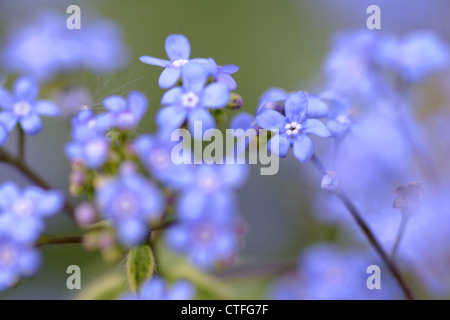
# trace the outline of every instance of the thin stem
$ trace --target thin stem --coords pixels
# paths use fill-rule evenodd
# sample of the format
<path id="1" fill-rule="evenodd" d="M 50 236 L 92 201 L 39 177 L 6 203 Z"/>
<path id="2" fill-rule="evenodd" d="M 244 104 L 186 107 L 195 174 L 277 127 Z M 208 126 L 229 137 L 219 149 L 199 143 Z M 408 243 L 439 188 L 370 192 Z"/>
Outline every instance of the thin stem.
<path id="1" fill-rule="evenodd" d="M 18 136 L 18 158 L 22 163 L 25 162 L 25 134 L 22 128 L 20 126 L 18 130 L 19 131 Z"/>
<path id="2" fill-rule="evenodd" d="M 401 273 L 399 268 L 396 263 L 392 260 L 383 248 L 378 240 L 367 224 L 364 220 L 356 207 L 342 189 L 341 191 L 336 193 L 336 195 L 342 202 L 350 212 L 357 224 L 366 236 L 372 246 L 377 252 L 386 265 L 389 269 L 397 281 L 402 289 L 407 299 L 415 301 L 416 297 L 411 288 L 408 284 L 406 280 Z M 320 173 L 325 174 L 326 172 L 325 166 L 322 163 L 314 154 L 311 159 L 312 163 Z"/>
<path id="3" fill-rule="evenodd" d="M 399 228 L 393 248 L 391 254 L 391 259 L 394 260 L 400 243 L 404 233 L 407 224 L 409 220 L 409 214 L 408 214 L 402 210 L 400 227 Z"/>
<path id="4" fill-rule="evenodd" d="M 0 162 L 4 162 L 10 164 L 16 168 L 25 176 L 31 181 L 37 185 L 44 189 L 49 190 L 53 189 L 51 185 L 36 173 L 27 165 L 23 162 L 11 156 L 7 151 L 0 147 Z M 71 203 L 66 200 L 64 204 L 64 210 L 70 217 L 74 218 L 74 211 L 75 209 Z"/>
<path id="5" fill-rule="evenodd" d="M 83 242 L 83 236 L 42 236 L 38 241 L 36 244 L 36 247 L 39 247 L 51 245 L 72 244 L 79 244 Z"/>

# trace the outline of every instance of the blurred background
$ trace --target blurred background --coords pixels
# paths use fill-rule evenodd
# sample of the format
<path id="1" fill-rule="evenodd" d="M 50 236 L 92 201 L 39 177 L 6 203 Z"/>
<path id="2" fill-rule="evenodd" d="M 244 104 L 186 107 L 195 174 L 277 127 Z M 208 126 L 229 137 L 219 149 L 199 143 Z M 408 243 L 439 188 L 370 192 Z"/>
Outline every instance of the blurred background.
<path id="1" fill-rule="evenodd" d="M 102 98 L 114 94 L 125 95 L 131 90 L 139 90 L 145 93 L 150 101 L 149 111 L 140 128 L 141 132 L 155 131 L 154 119 L 163 91 L 156 82 L 162 69 L 140 63 L 139 56 L 148 55 L 165 59 L 164 40 L 169 35 L 177 32 L 187 36 L 191 44 L 191 57 L 212 57 L 220 64 L 236 64 L 241 68 L 234 76 L 238 85 L 237 91 L 243 98 L 243 110 L 254 114 L 261 94 L 270 87 L 281 87 L 288 91 L 301 90 L 319 92 L 324 89 L 322 66 L 336 32 L 366 29 L 367 7 L 375 3 L 381 7 L 382 29 L 373 32 L 401 35 L 414 30 L 436 30 L 446 42 L 450 42 L 449 2 L 444 0 L 418 1 L 397 0 L 393 1 L 361 0 L 333 1 L 321 0 L 232 0 L 218 1 L 196 0 L 160 0 L 34 1 L 0 1 L 0 52 L 12 43 L 17 31 L 27 25 L 31 31 L 39 33 L 42 14 L 49 11 L 68 17 L 66 7 L 73 4 L 80 6 L 82 29 L 87 35 L 97 20 L 106 20 L 114 26 L 114 36 L 118 42 L 117 61 L 107 62 L 114 66 L 112 72 L 106 67 L 97 74 L 76 70 L 52 79 L 43 79 L 43 95 L 58 96 L 55 87 L 82 84 L 88 92 L 81 93 L 81 102 L 100 109 Z M 319 178 L 307 164 L 302 168 L 291 158 L 280 162 L 280 172 L 274 176 L 260 176 L 258 166 L 252 166 L 252 174 L 246 185 L 239 193 L 242 214 L 247 221 L 248 233 L 238 261 L 263 266 L 270 265 L 275 266 L 257 280 L 247 277 L 231 280 L 223 275 L 238 298 L 257 299 L 266 297 L 266 285 L 289 268 L 295 269 L 296 259 L 303 249 L 316 242 L 329 241 L 347 243 L 344 236 L 336 237 L 338 226 L 321 222 L 311 213 L 309 197 L 320 191 Z M 28 279 L 22 279 L 17 287 L 0 294 L 0 299 L 63 299 L 77 297 L 81 292 L 68 290 L 66 286 L 66 267 L 72 264 L 80 265 L 82 273 L 82 294 L 88 284 L 118 267 L 106 264 L 98 254 L 87 252 L 77 244 L 42 248 L 43 264 L 38 276 Z M 42 133 L 27 140 L 28 163 L 56 187 L 67 191 L 69 163 L 64 154 L 64 145 L 70 138 L 70 122 L 68 117 L 62 121 L 47 118 Z M 77 234 L 81 231 L 63 214 L 48 220 L 47 234 Z M 9 166 L 0 165 L 0 181 L 12 179 L 24 186 L 29 182 Z M 9 85 L 15 75 L 3 61 L 0 74 Z M 5 147 L 15 152 L 16 138 L 13 133 Z M 91 44 L 82 48 L 88 58 L 95 50 Z M 229 119 L 236 114 L 228 110 Z"/>

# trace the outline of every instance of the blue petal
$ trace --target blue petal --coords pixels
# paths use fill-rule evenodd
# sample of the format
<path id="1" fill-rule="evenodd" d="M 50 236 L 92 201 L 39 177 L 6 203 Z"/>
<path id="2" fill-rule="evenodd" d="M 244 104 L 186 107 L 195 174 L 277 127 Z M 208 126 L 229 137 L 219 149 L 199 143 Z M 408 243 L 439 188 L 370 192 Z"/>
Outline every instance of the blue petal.
<path id="1" fill-rule="evenodd" d="M 206 83 L 208 75 L 208 71 L 201 65 L 197 63 L 193 62 L 189 62 L 182 67 L 182 73 L 183 87 L 186 92 L 193 92 L 199 94 L 203 89 Z"/>
<path id="2" fill-rule="evenodd" d="M 305 163 L 311 158 L 314 152 L 314 146 L 312 141 L 308 136 L 304 135 L 297 135 L 294 140 L 293 145 L 293 152 L 295 156 L 300 162 Z"/>
<path id="3" fill-rule="evenodd" d="M 286 157 L 292 142 L 291 143 L 292 140 L 287 135 L 283 134 L 278 134 L 273 137 L 272 137 L 268 143 L 267 148 L 271 153 L 277 156 L 284 158 Z"/>
<path id="4" fill-rule="evenodd" d="M 236 81 L 234 79 L 230 74 L 224 73 L 219 73 L 216 79 L 217 82 L 226 84 L 229 89 L 231 90 L 235 90 L 237 87 Z"/>
<path id="5" fill-rule="evenodd" d="M 214 117 L 205 109 L 201 108 L 197 108 L 188 113 L 188 126 L 189 130 L 193 135 L 194 139 L 202 139 L 203 135 L 206 130 L 210 129 L 215 128 L 216 124 Z M 201 131 L 194 129 L 201 126 Z"/>
<path id="6" fill-rule="evenodd" d="M 52 117 L 55 117 L 60 115 L 60 110 L 56 104 L 51 101 L 45 100 L 40 100 L 36 102 L 34 107 L 36 112 L 41 115 Z"/>
<path id="7" fill-rule="evenodd" d="M 190 300 L 194 297 L 195 293 L 195 288 L 192 284 L 187 281 L 181 280 L 178 281 L 172 285 L 170 292 L 168 292 L 168 300 Z"/>
<path id="8" fill-rule="evenodd" d="M 181 221 L 194 221 L 202 217 L 203 209 L 205 205 L 206 199 L 205 195 L 200 193 L 195 190 L 189 190 L 191 191 L 184 192 L 181 196 L 177 207 L 178 209 L 178 216 Z"/>
<path id="9" fill-rule="evenodd" d="M 156 122 L 159 128 L 163 132 L 170 132 L 170 135 L 173 130 L 178 128 L 182 125 L 186 118 L 187 112 L 185 108 L 180 106 L 174 105 L 176 106 L 170 106 L 160 109 L 156 116 Z"/>
<path id="10" fill-rule="evenodd" d="M 283 101 L 287 98 L 288 95 L 284 89 L 278 88 L 270 88 L 263 93 L 259 100 L 259 104 L 257 109 L 258 111 L 264 107 L 268 102 L 272 102 Z"/>
<path id="11" fill-rule="evenodd" d="M 21 275 L 27 276 L 31 276 L 35 274 L 38 270 L 40 266 L 41 262 L 41 256 L 38 250 L 32 249 L 22 250 L 21 252 L 18 263 L 18 267 L 20 271 Z"/>
<path id="12" fill-rule="evenodd" d="M 97 116 L 95 120 L 95 126 L 97 130 L 101 132 L 105 132 L 115 125 L 115 118 L 113 114 L 109 113 L 102 113 L 98 115 Z M 85 136 L 92 136 L 92 134 L 96 134 L 95 130 L 89 130 L 91 128 L 87 129 L 90 131 L 89 134 L 86 130 L 87 135 Z M 83 140 L 82 136 L 79 136 L 78 139 Z"/>
<path id="13" fill-rule="evenodd" d="M 18 118 L 13 112 L 5 111 L 0 113 L 0 123 L 8 130 L 6 131 L 11 131 L 16 126 L 18 119 Z"/>
<path id="14" fill-rule="evenodd" d="M 36 100 L 37 97 L 39 92 L 39 86 L 37 80 L 34 78 L 26 76 L 20 78 L 16 81 L 14 85 L 13 90 L 16 100 L 23 100 L 31 102 L 35 100 Z"/>
<path id="15" fill-rule="evenodd" d="M 10 92 L 3 88 L 0 88 L 0 107 L 5 108 L 3 109 L 8 109 L 12 108 L 13 102 Z"/>
<path id="16" fill-rule="evenodd" d="M 240 68 L 236 65 L 232 65 L 226 65 L 219 67 L 220 72 L 226 72 L 224 73 L 232 74 L 238 71 L 239 69 Z"/>
<path id="17" fill-rule="evenodd" d="M 161 100 L 161 104 L 164 105 L 178 104 L 183 93 L 183 92 L 182 88 L 178 87 L 175 87 L 166 92 L 163 96 Z"/>
<path id="18" fill-rule="evenodd" d="M 209 108 L 221 108 L 227 105 L 229 101 L 229 90 L 226 84 L 220 83 L 213 83 L 206 87 L 203 93 L 202 100 L 202 105 Z"/>
<path id="19" fill-rule="evenodd" d="M 163 89 L 167 89 L 172 87 L 177 84 L 178 80 L 180 79 L 181 73 L 181 69 L 177 68 L 168 68 L 164 69 L 159 78 L 158 82 L 159 86 Z"/>
<path id="20" fill-rule="evenodd" d="M 285 103 L 285 109 L 286 117 L 291 122 L 295 121 L 299 123 L 303 122 L 307 110 L 308 104 L 308 99 L 306 94 L 301 91 L 297 92 L 289 95 Z"/>
<path id="21" fill-rule="evenodd" d="M 35 207 L 38 216 L 46 217 L 57 213 L 62 209 L 64 202 L 64 195 L 59 191 L 45 191 L 39 188 L 35 187 L 30 187 L 24 191 L 24 196 L 32 201 Z"/>
<path id="22" fill-rule="evenodd" d="M 128 100 L 129 109 L 130 109 L 133 115 L 139 119 L 144 115 L 147 110 L 148 106 L 148 101 L 145 95 L 142 93 L 138 91 L 133 91 L 129 93 Z"/>
<path id="23" fill-rule="evenodd" d="M 253 126 L 255 122 L 255 118 L 252 114 L 245 112 L 240 112 L 242 113 L 238 113 L 235 117 L 234 116 L 230 122 L 230 129 L 236 130 L 241 129 L 245 132 L 245 131 Z M 240 135 L 236 135 L 234 136 L 238 136 Z"/>
<path id="24" fill-rule="evenodd" d="M 121 243 L 127 247 L 135 246 L 143 242 L 148 231 L 148 229 L 145 223 L 141 221 L 133 219 L 126 219 L 118 221 L 116 228 L 118 232 L 118 237 Z"/>
<path id="25" fill-rule="evenodd" d="M 281 114 L 278 112 L 274 110 L 268 109 L 264 109 L 258 113 L 256 117 L 257 122 L 260 127 L 267 130 L 279 130 L 281 131 L 285 129 L 286 122 L 286 118 Z"/>
<path id="26" fill-rule="evenodd" d="M 321 137 L 329 137 L 331 134 L 326 125 L 319 120 L 317 119 L 308 119 L 304 122 L 303 127 L 303 132 L 309 134 L 314 134 Z"/>
<path id="27" fill-rule="evenodd" d="M 41 121 L 39 117 L 36 113 L 32 113 L 27 116 L 21 119 L 20 122 L 22 128 L 27 135 L 34 135 L 40 132 L 42 128 L 42 126 Z"/>
<path id="28" fill-rule="evenodd" d="M 308 100 L 308 105 L 307 114 L 306 112 L 307 117 L 316 118 L 320 118 L 325 117 L 329 114 L 329 109 L 327 104 L 317 97 L 309 95 Z"/>
<path id="29" fill-rule="evenodd" d="M 123 97 L 119 96 L 110 96 L 103 101 L 103 103 L 107 110 L 114 113 L 118 113 L 122 112 L 126 110 L 127 106 L 126 100 Z"/>
<path id="30" fill-rule="evenodd" d="M 344 135 L 349 129 L 350 128 L 349 124 L 343 123 L 332 119 L 327 122 L 327 127 L 331 133 L 333 137 L 340 137 Z"/>
<path id="31" fill-rule="evenodd" d="M 189 244 L 190 242 L 190 236 L 188 232 L 184 227 L 179 225 L 175 225 L 175 226 L 169 229 L 165 232 L 165 239 L 170 248 L 180 251 L 184 250 Z"/>
<path id="32" fill-rule="evenodd" d="M 178 60 L 185 60 L 189 59 L 190 53 L 190 44 L 187 38 L 183 35 L 174 34 L 169 36 L 166 40 L 165 45 L 165 49 L 167 54 L 171 61 Z"/>
<path id="33" fill-rule="evenodd" d="M 7 141 L 8 137 L 8 132 L 6 128 L 3 124 L 0 124 L 0 146 L 4 144 Z"/>
<path id="34" fill-rule="evenodd" d="M 65 147 L 65 152 L 68 158 L 72 160 L 78 159 L 82 159 L 84 155 L 83 149 L 81 145 L 78 143 L 67 143 Z"/>
<path id="35" fill-rule="evenodd" d="M 18 198 L 20 194 L 20 190 L 14 182 L 9 181 L 7 182 L 6 182 L 0 186 L 0 208 L 4 211 L 8 211 L 14 201 Z"/>
<path id="36" fill-rule="evenodd" d="M 149 56 L 142 56 L 139 58 L 141 62 L 151 65 L 153 65 L 163 67 L 165 68 L 170 66 L 170 61 L 165 60 L 156 58 Z"/>
<path id="37" fill-rule="evenodd" d="M 244 184 L 247 179 L 249 173 L 249 169 L 247 165 L 241 164 L 226 164 L 220 165 L 221 175 L 221 182 L 226 185 L 231 186 L 234 190 L 240 187 Z"/>

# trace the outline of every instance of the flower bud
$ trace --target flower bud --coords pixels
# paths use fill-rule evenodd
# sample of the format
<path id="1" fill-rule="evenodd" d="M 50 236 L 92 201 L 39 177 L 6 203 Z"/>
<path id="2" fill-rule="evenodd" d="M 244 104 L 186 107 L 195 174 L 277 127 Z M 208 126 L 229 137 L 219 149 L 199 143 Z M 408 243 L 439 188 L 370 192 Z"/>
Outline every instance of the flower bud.
<path id="1" fill-rule="evenodd" d="M 230 98 L 229 102 L 226 107 L 229 109 L 237 109 L 241 108 L 243 104 L 243 100 L 241 96 L 239 94 L 235 93 L 230 93 Z"/>
<path id="2" fill-rule="evenodd" d="M 327 172 L 323 177 L 321 183 L 321 188 L 331 193 L 334 193 L 338 191 L 341 187 L 342 182 L 339 176 L 336 172 L 332 171 L 327 171 Z"/>
<path id="3" fill-rule="evenodd" d="M 93 204 L 89 202 L 84 202 L 76 207 L 74 214 L 75 214 L 75 219 L 78 225 L 82 227 L 87 227 L 91 225 L 96 222 L 97 218 L 96 212 L 95 208 Z"/>

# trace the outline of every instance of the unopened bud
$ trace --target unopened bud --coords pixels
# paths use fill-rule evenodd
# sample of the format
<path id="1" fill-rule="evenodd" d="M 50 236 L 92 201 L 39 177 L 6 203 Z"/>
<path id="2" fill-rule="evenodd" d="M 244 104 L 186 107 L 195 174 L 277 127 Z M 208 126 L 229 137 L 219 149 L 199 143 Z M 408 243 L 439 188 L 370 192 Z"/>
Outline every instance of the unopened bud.
<path id="1" fill-rule="evenodd" d="M 85 202 L 77 206 L 74 213 L 75 215 L 75 219 L 78 225 L 82 227 L 87 227 L 91 225 L 96 222 L 97 218 L 97 216 L 95 208 L 93 204 L 89 202 Z"/>
<path id="2" fill-rule="evenodd" d="M 327 171 L 327 172 L 323 177 L 321 183 L 321 188 L 331 193 L 334 193 L 338 191 L 341 187 L 342 182 L 339 176 L 336 172 L 332 171 Z"/>
<path id="3" fill-rule="evenodd" d="M 237 109 L 241 108 L 243 104 L 243 100 L 242 98 L 239 94 L 235 93 L 231 93 L 229 102 L 226 107 L 230 109 Z"/>

